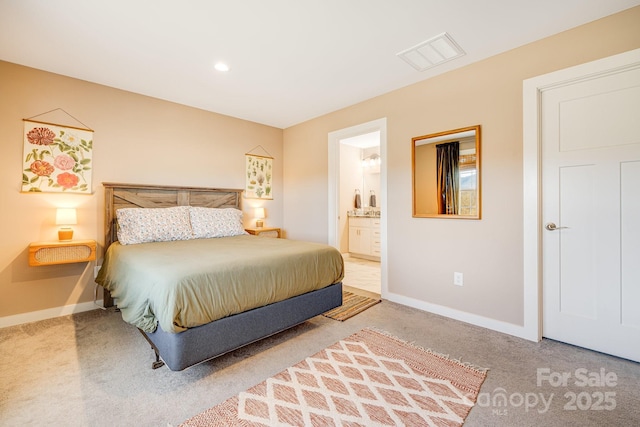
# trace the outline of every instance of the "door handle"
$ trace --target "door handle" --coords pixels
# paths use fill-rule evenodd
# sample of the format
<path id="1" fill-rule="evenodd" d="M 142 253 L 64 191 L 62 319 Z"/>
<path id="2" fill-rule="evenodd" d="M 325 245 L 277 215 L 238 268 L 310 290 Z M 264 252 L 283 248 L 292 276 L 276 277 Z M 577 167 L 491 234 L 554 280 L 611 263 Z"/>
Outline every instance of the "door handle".
<path id="1" fill-rule="evenodd" d="M 553 231 L 563 229 L 567 229 L 570 228 L 565 226 L 561 227 L 557 227 L 555 223 L 552 222 L 545 224 L 545 228 L 550 231 Z"/>

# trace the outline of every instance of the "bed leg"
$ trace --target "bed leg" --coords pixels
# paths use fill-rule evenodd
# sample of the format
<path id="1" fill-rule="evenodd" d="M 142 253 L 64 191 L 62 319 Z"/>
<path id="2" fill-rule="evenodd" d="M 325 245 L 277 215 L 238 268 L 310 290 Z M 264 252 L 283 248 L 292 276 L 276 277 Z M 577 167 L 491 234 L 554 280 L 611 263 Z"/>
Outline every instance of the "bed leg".
<path id="1" fill-rule="evenodd" d="M 159 368 L 165 365 L 165 364 L 160 358 L 159 352 L 157 348 L 154 344 L 141 329 L 137 328 L 150 345 L 155 354 L 156 361 L 155 359 L 154 363 L 153 361 L 151 366 L 154 370 Z"/>
<path id="2" fill-rule="evenodd" d="M 164 362 L 160 359 L 159 355 L 155 349 L 154 349 L 156 357 L 156 361 L 154 362 L 152 362 L 152 369 L 157 369 L 163 366 L 164 366 Z"/>

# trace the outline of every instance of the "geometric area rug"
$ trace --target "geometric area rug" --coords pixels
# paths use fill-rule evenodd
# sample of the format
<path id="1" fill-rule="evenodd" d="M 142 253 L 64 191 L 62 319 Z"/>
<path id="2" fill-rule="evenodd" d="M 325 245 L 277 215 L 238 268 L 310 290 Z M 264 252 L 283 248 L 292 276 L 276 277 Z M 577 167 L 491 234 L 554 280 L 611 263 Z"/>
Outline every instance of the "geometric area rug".
<path id="1" fill-rule="evenodd" d="M 478 368 L 416 346 L 378 330 L 366 328 L 340 341 L 253 387 L 185 421 L 181 426 L 358 426 L 382 425 L 386 426 L 409 425 L 461 426 L 473 406 L 486 375 L 486 369 Z"/>

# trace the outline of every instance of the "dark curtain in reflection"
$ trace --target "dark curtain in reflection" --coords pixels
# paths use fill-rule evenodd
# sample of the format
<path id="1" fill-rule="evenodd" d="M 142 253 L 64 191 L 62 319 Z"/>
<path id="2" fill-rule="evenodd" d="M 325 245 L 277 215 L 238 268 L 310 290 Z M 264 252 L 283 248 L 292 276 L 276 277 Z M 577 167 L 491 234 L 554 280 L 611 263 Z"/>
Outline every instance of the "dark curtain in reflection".
<path id="1" fill-rule="evenodd" d="M 459 142 L 450 142 L 436 145 L 437 153 L 437 178 L 438 214 L 458 214 L 459 210 L 458 202 L 459 198 Z"/>

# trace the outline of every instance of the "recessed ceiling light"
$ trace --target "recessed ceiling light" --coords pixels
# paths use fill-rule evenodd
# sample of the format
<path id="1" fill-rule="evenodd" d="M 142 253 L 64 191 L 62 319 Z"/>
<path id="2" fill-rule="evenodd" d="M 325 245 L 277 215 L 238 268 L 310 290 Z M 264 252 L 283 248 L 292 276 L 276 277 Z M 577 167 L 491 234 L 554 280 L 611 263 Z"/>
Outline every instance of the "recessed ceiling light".
<path id="1" fill-rule="evenodd" d="M 398 53 L 397 55 L 417 70 L 422 71 L 464 55 L 465 53 L 451 37 L 446 32 L 440 34 L 413 47 Z"/>
<path id="2" fill-rule="evenodd" d="M 229 66 L 225 63 L 223 62 L 219 62 L 215 64 L 214 68 L 219 71 L 222 72 L 226 72 L 230 70 Z"/>

